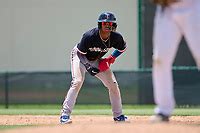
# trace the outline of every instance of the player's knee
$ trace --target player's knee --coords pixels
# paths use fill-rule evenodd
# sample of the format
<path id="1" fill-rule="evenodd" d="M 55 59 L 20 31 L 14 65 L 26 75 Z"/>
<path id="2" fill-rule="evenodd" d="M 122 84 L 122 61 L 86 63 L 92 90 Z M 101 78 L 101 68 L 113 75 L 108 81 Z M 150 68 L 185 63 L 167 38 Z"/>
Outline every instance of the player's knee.
<path id="1" fill-rule="evenodd" d="M 118 83 L 116 82 L 110 82 L 106 87 L 110 90 L 116 90 L 114 89 L 118 88 Z"/>
<path id="2" fill-rule="evenodd" d="M 172 65 L 172 62 L 170 60 L 163 57 L 154 57 L 153 60 L 153 65 L 158 66 L 168 66 Z"/>
<path id="3" fill-rule="evenodd" d="M 103 82 L 104 86 L 108 88 L 115 85 L 115 82 L 107 80 Z"/>
<path id="4" fill-rule="evenodd" d="M 163 61 L 162 58 L 158 57 L 154 57 L 153 59 L 153 63 L 154 65 L 158 65 L 162 64 Z"/>
<path id="5" fill-rule="evenodd" d="M 71 83 L 71 87 L 75 88 L 79 88 L 82 84 L 84 82 L 81 80 L 72 80 Z"/>
<path id="6" fill-rule="evenodd" d="M 111 85 L 113 87 L 118 87 L 118 83 L 116 82 L 112 82 Z"/>

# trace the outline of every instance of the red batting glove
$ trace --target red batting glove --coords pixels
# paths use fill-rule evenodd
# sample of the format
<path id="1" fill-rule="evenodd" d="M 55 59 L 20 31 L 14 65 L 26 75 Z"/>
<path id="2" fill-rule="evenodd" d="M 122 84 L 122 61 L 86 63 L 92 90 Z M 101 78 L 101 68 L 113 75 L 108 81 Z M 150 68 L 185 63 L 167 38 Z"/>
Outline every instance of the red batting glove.
<path id="1" fill-rule="evenodd" d="M 99 66 L 98 67 L 100 71 L 100 72 L 107 71 L 105 70 L 109 69 L 110 64 L 108 63 L 108 59 L 106 58 L 99 61 Z"/>
<path id="2" fill-rule="evenodd" d="M 105 59 L 109 60 L 108 61 L 110 67 L 110 64 L 113 64 L 115 61 L 116 57 L 115 57 L 111 55 Z"/>

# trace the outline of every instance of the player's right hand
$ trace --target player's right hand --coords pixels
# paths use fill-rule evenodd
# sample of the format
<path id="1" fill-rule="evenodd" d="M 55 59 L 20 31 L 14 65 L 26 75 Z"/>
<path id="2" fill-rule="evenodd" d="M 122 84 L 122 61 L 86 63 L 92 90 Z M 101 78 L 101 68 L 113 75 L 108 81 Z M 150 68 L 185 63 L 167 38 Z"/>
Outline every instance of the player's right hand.
<path id="1" fill-rule="evenodd" d="M 89 73 L 90 75 L 94 76 L 100 72 L 101 71 L 97 68 L 92 66 L 88 63 L 84 64 L 84 65 L 86 69 Z"/>

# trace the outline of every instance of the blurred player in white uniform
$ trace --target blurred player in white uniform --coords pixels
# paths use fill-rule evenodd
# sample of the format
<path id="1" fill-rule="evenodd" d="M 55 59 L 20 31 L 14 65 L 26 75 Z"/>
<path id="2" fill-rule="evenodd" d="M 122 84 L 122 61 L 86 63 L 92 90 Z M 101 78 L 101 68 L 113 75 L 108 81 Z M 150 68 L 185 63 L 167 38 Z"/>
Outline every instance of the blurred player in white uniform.
<path id="1" fill-rule="evenodd" d="M 177 51 L 178 47 L 183 36 L 185 37 L 186 41 L 191 52 L 196 62 L 197 67 L 200 68 L 200 35 L 199 37 L 200 31 L 200 0 L 172 0 L 171 4 L 164 5 L 157 3 L 157 7 L 155 16 L 154 20 L 153 43 L 153 72 L 152 70 L 154 93 L 154 98 L 156 105 L 155 111 L 155 115 L 151 117 L 151 120 L 155 122 L 165 121 L 169 121 L 169 117 L 171 116 L 173 111 L 175 107 L 175 102 L 173 86 L 173 81 L 172 68 L 173 64 Z"/>

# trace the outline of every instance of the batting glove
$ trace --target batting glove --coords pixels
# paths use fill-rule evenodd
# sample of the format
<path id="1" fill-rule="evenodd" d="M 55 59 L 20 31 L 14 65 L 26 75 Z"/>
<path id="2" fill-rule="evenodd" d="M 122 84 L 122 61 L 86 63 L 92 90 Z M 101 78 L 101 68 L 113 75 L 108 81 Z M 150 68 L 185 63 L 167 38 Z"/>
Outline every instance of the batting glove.
<path id="1" fill-rule="evenodd" d="M 110 67 L 110 64 L 113 64 L 115 62 L 116 58 L 117 57 L 115 57 L 111 55 L 105 59 L 109 60 L 108 61 Z"/>
<path id="2" fill-rule="evenodd" d="M 94 76 L 100 72 L 101 71 L 97 68 L 92 66 L 88 63 L 84 64 L 84 65 L 86 69 L 89 73 L 90 75 Z"/>
<path id="3" fill-rule="evenodd" d="M 108 68 L 109 70 L 110 64 L 107 62 L 110 61 L 106 58 L 99 61 L 99 66 L 98 67 L 100 71 L 101 72 L 106 71 Z"/>

